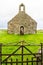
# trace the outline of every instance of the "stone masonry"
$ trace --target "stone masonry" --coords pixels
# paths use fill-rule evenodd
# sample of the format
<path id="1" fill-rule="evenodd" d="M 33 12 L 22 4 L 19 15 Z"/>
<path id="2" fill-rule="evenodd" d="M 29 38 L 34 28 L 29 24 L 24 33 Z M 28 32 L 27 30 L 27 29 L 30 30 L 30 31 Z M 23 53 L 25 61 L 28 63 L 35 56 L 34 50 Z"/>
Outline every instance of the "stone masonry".
<path id="1" fill-rule="evenodd" d="M 25 8 L 24 4 L 21 4 L 19 7 L 19 13 L 8 22 L 8 33 L 11 34 L 35 34 L 37 30 L 37 24 L 35 20 L 30 17 L 30 16 L 25 13 Z M 23 10 L 20 9 L 23 8 Z"/>

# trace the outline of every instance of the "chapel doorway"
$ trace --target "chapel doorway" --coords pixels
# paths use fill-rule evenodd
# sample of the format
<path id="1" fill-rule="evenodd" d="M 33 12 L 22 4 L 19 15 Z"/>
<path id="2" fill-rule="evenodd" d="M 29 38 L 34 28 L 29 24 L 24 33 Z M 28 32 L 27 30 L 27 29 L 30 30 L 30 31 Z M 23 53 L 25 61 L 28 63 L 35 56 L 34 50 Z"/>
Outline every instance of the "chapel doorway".
<path id="1" fill-rule="evenodd" d="M 23 35 L 24 35 L 24 27 L 22 25 L 20 28 L 20 34 Z"/>

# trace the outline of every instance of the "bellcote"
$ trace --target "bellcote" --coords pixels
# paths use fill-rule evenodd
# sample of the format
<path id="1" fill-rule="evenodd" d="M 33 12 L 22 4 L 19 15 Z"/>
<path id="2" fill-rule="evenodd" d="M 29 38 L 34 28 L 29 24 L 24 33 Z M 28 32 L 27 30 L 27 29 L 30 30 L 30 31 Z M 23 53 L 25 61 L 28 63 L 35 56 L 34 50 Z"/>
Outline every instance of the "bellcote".
<path id="1" fill-rule="evenodd" d="M 19 12 L 25 12 L 25 7 L 23 3 L 19 6 Z"/>

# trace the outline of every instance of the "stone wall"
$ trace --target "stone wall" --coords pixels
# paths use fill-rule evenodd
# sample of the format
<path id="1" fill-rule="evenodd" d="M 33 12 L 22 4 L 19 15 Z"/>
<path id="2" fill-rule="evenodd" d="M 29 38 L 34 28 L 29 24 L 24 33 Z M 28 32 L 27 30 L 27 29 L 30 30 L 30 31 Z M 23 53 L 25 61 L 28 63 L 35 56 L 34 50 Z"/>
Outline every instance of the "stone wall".
<path id="1" fill-rule="evenodd" d="M 16 24 L 10 25 L 9 23 L 8 28 L 8 33 L 12 34 L 12 33 L 16 34 L 20 34 L 20 27 L 23 26 L 24 28 L 24 34 L 35 34 L 36 32 L 36 27 L 31 25 L 29 26 L 28 27 L 25 23 L 23 24 Z"/>

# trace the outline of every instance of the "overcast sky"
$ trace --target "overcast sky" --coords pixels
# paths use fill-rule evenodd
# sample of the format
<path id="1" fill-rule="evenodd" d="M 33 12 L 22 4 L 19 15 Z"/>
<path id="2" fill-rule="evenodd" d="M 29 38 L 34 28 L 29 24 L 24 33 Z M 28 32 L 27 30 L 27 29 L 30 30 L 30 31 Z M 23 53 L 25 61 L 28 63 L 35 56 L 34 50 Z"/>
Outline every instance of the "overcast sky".
<path id="1" fill-rule="evenodd" d="M 27 10 L 25 12 L 29 15 L 35 20 L 36 20 L 37 24 L 37 29 L 43 29 L 43 0 L 0 0 L 0 29 L 5 28 L 6 29 L 7 28 L 7 24 L 9 20 L 13 18 L 19 11 L 19 6 L 22 2 L 25 6 L 25 10 Z"/>

